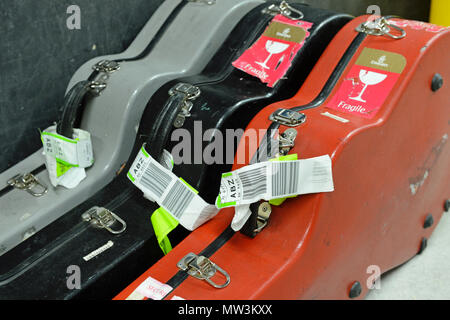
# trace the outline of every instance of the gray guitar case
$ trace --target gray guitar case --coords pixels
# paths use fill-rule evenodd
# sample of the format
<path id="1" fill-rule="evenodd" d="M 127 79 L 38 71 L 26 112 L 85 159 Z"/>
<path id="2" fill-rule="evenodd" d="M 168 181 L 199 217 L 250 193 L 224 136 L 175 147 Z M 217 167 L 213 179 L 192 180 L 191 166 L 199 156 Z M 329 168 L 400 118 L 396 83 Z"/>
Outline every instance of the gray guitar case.
<path id="1" fill-rule="evenodd" d="M 62 215 L 87 199 L 110 182 L 120 173 L 131 153 L 139 127 L 141 116 L 151 96 L 164 84 L 171 80 L 196 74 L 204 68 L 238 22 L 252 9 L 264 2 L 263 0 L 218 0 L 214 1 L 186 0 L 166 0 L 157 10 L 127 50 L 120 54 L 100 57 L 91 60 L 79 68 L 70 81 L 67 91 L 82 80 L 101 80 L 106 85 L 97 91 L 97 95 L 84 100 L 82 117 L 77 127 L 87 131 L 91 134 L 95 160 L 94 166 L 87 169 L 87 176 L 75 189 L 67 189 L 61 186 L 55 187 L 51 185 L 41 149 L 0 175 L 0 256 L 16 246 L 57 219 Z M 22 183 L 15 186 L 10 185 L 12 177 L 17 179 Z M 42 185 L 35 185 L 33 177 Z M 26 176 L 30 172 L 34 176 Z M 41 195 L 46 187 L 46 193 Z"/>

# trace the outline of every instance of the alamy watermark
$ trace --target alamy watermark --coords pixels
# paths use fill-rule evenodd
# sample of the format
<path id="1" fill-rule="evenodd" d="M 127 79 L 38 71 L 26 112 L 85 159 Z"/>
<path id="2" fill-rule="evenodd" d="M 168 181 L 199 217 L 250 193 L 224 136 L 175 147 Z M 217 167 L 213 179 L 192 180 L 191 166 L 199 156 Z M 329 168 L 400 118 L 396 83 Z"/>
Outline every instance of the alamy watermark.
<path id="1" fill-rule="evenodd" d="M 79 6 L 77 5 L 72 5 L 67 8 L 66 13 L 70 15 L 69 16 L 66 21 L 66 25 L 69 30 L 80 30 L 81 28 L 81 10 Z"/>

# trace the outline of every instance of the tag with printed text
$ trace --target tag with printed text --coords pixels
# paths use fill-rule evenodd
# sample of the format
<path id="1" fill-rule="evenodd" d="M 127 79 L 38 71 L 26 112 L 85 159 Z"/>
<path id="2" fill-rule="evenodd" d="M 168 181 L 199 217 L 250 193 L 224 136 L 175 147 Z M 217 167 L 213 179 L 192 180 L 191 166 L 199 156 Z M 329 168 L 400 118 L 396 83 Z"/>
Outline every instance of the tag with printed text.
<path id="1" fill-rule="evenodd" d="M 260 200 L 270 200 L 304 194 L 324 192 L 332 192 L 334 189 L 330 156 L 326 155 L 324 156 L 302 160 L 275 162 L 267 162 L 259 163 L 247 166 L 232 172 L 223 174 L 220 189 L 220 193 L 215 204 L 218 208 L 231 207 L 254 203 Z"/>
<path id="2" fill-rule="evenodd" d="M 73 139 L 65 137 L 56 133 L 56 126 L 51 126 L 41 133 L 41 138 L 43 145 L 43 153 L 46 159 L 46 165 L 52 185 L 56 187 L 60 185 L 70 189 L 76 187 L 86 176 L 85 169 L 93 165 L 94 159 L 90 133 L 80 129 L 74 129 L 74 135 Z"/>
<path id="3" fill-rule="evenodd" d="M 137 187 L 145 194 L 145 197 L 156 202 L 164 209 L 168 212 L 188 230 L 193 230 L 215 216 L 219 211 L 216 207 L 205 202 L 201 197 L 197 195 L 197 191 L 190 186 L 183 180 L 177 177 L 176 175 L 159 163 L 148 154 L 143 147 L 135 160 L 128 173 L 128 177 L 133 183 Z"/>

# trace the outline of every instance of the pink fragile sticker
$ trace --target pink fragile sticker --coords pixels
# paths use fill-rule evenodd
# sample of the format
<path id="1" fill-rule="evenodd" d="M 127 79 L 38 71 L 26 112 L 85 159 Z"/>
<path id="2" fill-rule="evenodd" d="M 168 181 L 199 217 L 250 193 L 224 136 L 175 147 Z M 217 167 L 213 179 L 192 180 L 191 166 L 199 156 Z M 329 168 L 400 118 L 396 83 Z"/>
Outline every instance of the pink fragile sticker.
<path id="1" fill-rule="evenodd" d="M 145 281 L 140 284 L 139 287 L 134 291 L 136 292 L 143 295 L 148 298 L 155 300 L 161 300 L 168 294 L 172 291 L 172 287 L 166 284 L 164 284 L 157 280 L 151 277 L 148 277 Z"/>
<path id="2" fill-rule="evenodd" d="M 274 87 L 277 82 L 285 76 L 298 52 L 303 46 L 310 33 L 307 31 L 312 27 L 312 23 L 299 20 L 295 21 L 280 15 L 276 15 L 260 38 L 235 61 L 233 62 L 233 66 L 249 74 L 258 78 L 269 87 Z"/>
<path id="3" fill-rule="evenodd" d="M 326 106 L 328 108 L 370 119 L 374 117 L 382 106 L 398 80 L 406 65 L 406 61 L 405 57 L 397 53 L 368 48 L 364 48 L 356 62 L 351 68 L 343 80 L 338 90 Z"/>

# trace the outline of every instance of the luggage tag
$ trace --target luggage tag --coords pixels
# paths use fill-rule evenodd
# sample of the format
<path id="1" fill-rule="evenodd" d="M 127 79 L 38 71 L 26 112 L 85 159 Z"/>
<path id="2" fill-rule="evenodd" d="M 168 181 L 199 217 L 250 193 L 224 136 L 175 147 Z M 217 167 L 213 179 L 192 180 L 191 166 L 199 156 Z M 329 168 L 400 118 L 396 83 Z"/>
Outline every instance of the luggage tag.
<path id="1" fill-rule="evenodd" d="M 310 34 L 308 31 L 313 25 L 313 23 L 299 20 L 294 20 L 280 14 L 277 14 L 274 18 L 261 37 L 235 61 L 232 65 L 240 70 L 258 78 L 269 87 L 274 87 L 278 81 L 284 77 L 291 65 L 297 53 L 303 46 Z"/>
<path id="2" fill-rule="evenodd" d="M 75 188 L 86 176 L 85 168 L 92 166 L 94 159 L 90 134 L 86 131 L 79 129 L 74 129 L 74 140 L 56 133 L 56 126 L 51 126 L 41 133 L 41 138 L 44 148 L 43 153 L 45 156 L 47 169 L 49 173 L 49 177 L 51 182 L 54 187 L 60 185 L 69 189 Z"/>
<path id="3" fill-rule="evenodd" d="M 223 174 L 220 189 L 220 193 L 216 201 L 217 208 L 235 207 L 235 214 L 231 226 L 234 231 L 239 231 L 251 215 L 250 204 L 254 203 L 260 200 L 272 201 L 304 194 L 334 191 L 334 187 L 332 173 L 331 158 L 327 155 L 319 157 L 301 160 L 279 161 L 272 161 L 253 164 L 231 172 Z"/>
<path id="4" fill-rule="evenodd" d="M 143 192 L 146 198 L 152 199 L 167 212 L 171 214 L 177 221 L 187 229 L 192 231 L 215 216 L 220 211 L 215 206 L 207 203 L 197 194 L 197 191 L 190 186 L 183 180 L 175 175 L 172 171 L 166 168 L 148 154 L 143 146 L 136 158 L 127 175 L 131 182 Z"/>

